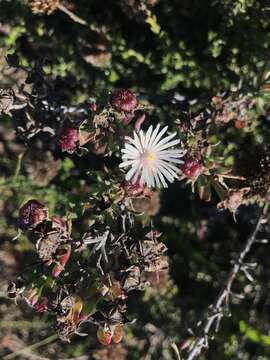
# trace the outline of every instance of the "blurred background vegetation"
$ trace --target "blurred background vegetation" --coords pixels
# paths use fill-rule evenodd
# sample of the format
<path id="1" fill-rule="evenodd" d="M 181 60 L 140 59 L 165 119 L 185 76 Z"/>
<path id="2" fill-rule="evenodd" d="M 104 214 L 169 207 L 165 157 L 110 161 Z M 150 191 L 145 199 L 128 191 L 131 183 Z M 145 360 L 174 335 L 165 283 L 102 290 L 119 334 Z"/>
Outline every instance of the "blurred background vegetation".
<path id="1" fill-rule="evenodd" d="M 184 112 L 195 111 L 204 108 L 215 94 L 225 92 L 256 93 L 269 69 L 270 25 L 270 3 L 266 0 L 117 0 L 98 1 L 92 0 L 62 1 L 64 7 L 88 24 L 80 24 L 59 8 L 51 14 L 34 14 L 28 2 L 20 0 L 1 0 L 0 8 L 0 86 L 18 88 L 28 76 L 23 68 L 32 68 L 41 60 L 50 79 L 50 85 L 63 105 L 76 104 L 121 87 L 129 88 L 153 106 L 149 119 L 154 122 L 158 119 L 169 124 Z M 231 266 L 230 261 L 245 241 L 259 210 L 256 205 L 243 206 L 238 210 L 236 223 L 230 213 L 217 211 L 215 201 L 204 203 L 184 183 L 178 182 L 162 193 L 161 210 L 154 220 L 155 224 L 164 234 L 170 265 L 170 273 L 161 278 L 152 288 L 130 299 L 131 315 L 139 319 L 127 331 L 123 343 L 104 348 L 96 343 L 95 336 L 75 337 L 70 344 L 64 344 L 55 338 L 50 317 L 37 315 L 21 304 L 18 308 L 6 298 L 6 285 L 32 256 L 32 247 L 24 236 L 15 245 L 11 240 L 17 233 L 18 207 L 28 199 L 35 198 L 47 203 L 52 212 L 63 216 L 71 208 L 75 217 L 88 185 L 86 177 L 81 174 L 89 159 L 79 158 L 75 155 L 64 156 L 55 148 L 51 149 L 60 165 L 40 166 L 38 177 L 36 165 L 22 165 L 20 156 L 25 150 L 25 145 L 13 133 L 14 124 L 7 115 L 2 115 L 0 125 L 0 249 L 1 316 L 0 357 L 7 360 L 12 358 L 43 359 L 145 359 L 176 359 L 175 354 L 169 343 L 174 340 L 178 347 L 188 336 L 187 328 L 195 326 L 202 313 L 214 300 Z M 269 245 L 254 246 L 258 266 L 255 272 L 255 281 L 249 284 L 244 276 L 239 277 L 236 290 L 244 292 L 245 300 L 235 300 L 232 305 L 232 317 L 223 320 L 221 329 L 207 354 L 200 359 L 270 359 L 270 313 L 269 278 L 270 274 Z M 269 119 L 266 111 L 261 119 L 263 125 L 240 137 L 232 128 L 227 132 L 224 142 L 224 153 L 230 145 L 238 153 L 252 152 L 256 145 L 269 142 Z M 6 56 L 20 62 L 20 69 L 7 65 Z M 6 355 L 32 345 L 18 355 Z M 80 231 L 80 219 L 75 219 L 76 231 Z"/>

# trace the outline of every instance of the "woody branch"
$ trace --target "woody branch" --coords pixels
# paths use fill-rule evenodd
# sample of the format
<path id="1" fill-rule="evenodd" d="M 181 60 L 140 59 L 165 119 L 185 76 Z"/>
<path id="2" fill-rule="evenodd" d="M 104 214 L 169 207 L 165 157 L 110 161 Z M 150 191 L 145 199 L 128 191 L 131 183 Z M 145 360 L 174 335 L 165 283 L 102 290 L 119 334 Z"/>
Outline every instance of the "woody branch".
<path id="1" fill-rule="evenodd" d="M 208 343 L 209 339 L 214 339 L 214 334 L 218 332 L 221 319 L 226 315 L 226 310 L 229 304 L 230 299 L 233 295 L 232 288 L 234 281 L 240 271 L 243 271 L 249 280 L 253 280 L 248 270 L 252 267 L 253 264 L 249 264 L 244 261 L 246 257 L 249 253 L 254 243 L 257 242 L 257 236 L 263 224 L 267 222 L 267 215 L 269 207 L 269 202 L 267 202 L 264 207 L 255 227 L 252 233 L 248 238 L 244 247 L 238 256 L 229 274 L 226 282 L 218 297 L 212 306 L 210 306 L 210 312 L 206 319 L 201 326 L 201 335 L 196 340 L 191 348 L 187 357 L 187 360 L 194 360 L 200 355 L 203 349 L 208 349 L 209 345 Z"/>

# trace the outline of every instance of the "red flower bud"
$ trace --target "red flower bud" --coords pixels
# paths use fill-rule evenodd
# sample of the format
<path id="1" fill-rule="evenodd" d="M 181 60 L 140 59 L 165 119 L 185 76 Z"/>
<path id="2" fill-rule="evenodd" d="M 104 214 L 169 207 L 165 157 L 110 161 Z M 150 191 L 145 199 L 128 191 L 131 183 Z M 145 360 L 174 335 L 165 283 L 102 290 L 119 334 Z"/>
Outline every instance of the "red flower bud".
<path id="1" fill-rule="evenodd" d="M 184 165 L 183 163 L 180 167 L 180 169 L 185 176 L 188 177 L 193 178 L 193 179 L 198 177 L 200 175 L 202 166 L 198 158 L 189 158 L 185 160 Z"/>
<path id="2" fill-rule="evenodd" d="M 35 310 L 39 313 L 42 313 L 46 311 L 48 307 L 48 298 L 46 298 L 40 303 L 36 303 L 34 306 Z"/>
<path id="3" fill-rule="evenodd" d="M 65 245 L 65 252 L 60 256 L 58 264 L 55 266 L 52 272 L 52 276 L 56 278 L 56 276 L 57 278 L 64 269 L 70 257 L 71 253 L 71 245 L 69 244 L 67 245 Z"/>
<path id="4" fill-rule="evenodd" d="M 21 229 L 29 229 L 36 226 L 37 225 L 48 219 L 48 209 L 42 204 L 35 200 L 30 200 L 22 206 L 19 211 L 19 225 Z"/>
<path id="5" fill-rule="evenodd" d="M 131 91 L 127 89 L 121 89 L 114 92 L 111 98 L 111 104 L 114 109 L 121 112 L 122 111 L 129 112 L 133 110 L 137 107 L 138 103 L 137 99 L 134 93 Z"/>
<path id="6" fill-rule="evenodd" d="M 119 325 L 116 325 L 114 331 L 113 336 L 112 338 L 113 342 L 117 344 L 117 343 L 121 342 L 122 339 L 124 334 L 123 326 Z"/>
<path id="7" fill-rule="evenodd" d="M 139 117 L 136 121 L 135 125 L 135 129 L 136 131 L 140 131 L 141 127 L 141 126 L 145 120 L 146 116 L 144 113 L 143 114 L 139 116 Z"/>
<path id="8" fill-rule="evenodd" d="M 63 129 L 59 137 L 59 145 L 62 151 L 75 151 L 79 145 L 79 130 L 76 128 L 75 128 L 68 127 Z"/>
<path id="9" fill-rule="evenodd" d="M 34 307 L 37 303 L 39 299 L 40 295 L 39 289 L 35 288 L 31 288 L 28 292 L 26 296 L 26 298 L 28 301 L 30 305 Z"/>
<path id="10" fill-rule="evenodd" d="M 235 128 L 240 129 L 244 128 L 247 124 L 246 123 L 245 121 L 241 120 L 237 120 L 235 123 Z"/>
<path id="11" fill-rule="evenodd" d="M 106 346 L 110 345 L 112 338 L 113 334 L 112 333 L 109 329 L 107 329 L 100 327 L 97 332 L 97 338 L 100 343 Z"/>
<path id="12" fill-rule="evenodd" d="M 91 110 L 95 112 L 97 110 L 97 106 L 96 103 L 91 103 L 89 106 Z"/>

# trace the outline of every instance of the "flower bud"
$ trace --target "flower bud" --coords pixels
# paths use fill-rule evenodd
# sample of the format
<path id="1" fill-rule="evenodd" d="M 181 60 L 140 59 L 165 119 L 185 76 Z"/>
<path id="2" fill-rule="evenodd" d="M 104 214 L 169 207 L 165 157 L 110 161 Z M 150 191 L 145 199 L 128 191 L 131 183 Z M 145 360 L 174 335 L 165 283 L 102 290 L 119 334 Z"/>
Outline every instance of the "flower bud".
<path id="1" fill-rule="evenodd" d="M 63 249 L 64 253 L 60 255 L 59 261 L 57 265 L 54 268 L 52 272 L 52 276 L 56 278 L 57 277 L 59 276 L 61 272 L 65 269 L 66 264 L 68 261 L 70 257 L 71 253 L 71 245 L 69 244 L 65 245 L 64 244 Z"/>
<path id="2" fill-rule="evenodd" d="M 65 151 L 72 152 L 76 150 L 79 144 L 79 130 L 76 128 L 68 127 L 63 129 L 59 137 L 59 145 L 62 151 Z"/>
<path id="3" fill-rule="evenodd" d="M 141 114 L 136 121 L 135 126 L 135 130 L 139 132 L 141 128 L 141 126 L 145 120 L 146 116 L 143 112 L 142 116 Z"/>
<path id="4" fill-rule="evenodd" d="M 180 167 L 180 169 L 185 176 L 191 178 L 195 179 L 196 178 L 200 175 L 202 166 L 198 158 L 189 158 L 185 160 L 185 161 Z"/>
<path id="5" fill-rule="evenodd" d="M 37 303 L 39 299 L 40 295 L 40 293 L 39 289 L 34 287 L 35 288 L 31 288 L 28 292 L 26 296 L 25 296 L 29 304 L 34 307 Z"/>
<path id="6" fill-rule="evenodd" d="M 235 128 L 240 129 L 244 128 L 247 124 L 244 120 L 237 120 L 235 123 Z"/>
<path id="7" fill-rule="evenodd" d="M 48 219 L 48 209 L 42 204 L 35 200 L 30 200 L 22 206 L 19 211 L 19 227 L 22 229 L 29 229 L 34 227 L 39 224 Z"/>
<path id="8" fill-rule="evenodd" d="M 128 112 L 132 111 L 137 107 L 138 103 L 137 99 L 134 93 L 131 91 L 127 89 L 121 89 L 114 92 L 111 98 L 111 104 L 114 109 L 120 112 L 123 111 Z"/>
<path id="9" fill-rule="evenodd" d="M 118 344 L 122 340 L 124 333 L 123 326 L 119 324 L 115 326 L 113 335 L 112 339 L 114 343 Z"/>
<path id="10" fill-rule="evenodd" d="M 96 103 L 91 103 L 89 106 L 92 111 L 96 112 L 97 108 L 97 107 Z"/>
<path id="11" fill-rule="evenodd" d="M 110 345 L 112 339 L 113 333 L 108 329 L 106 329 L 102 327 L 100 327 L 97 332 L 97 338 L 100 343 L 106 346 Z"/>
<path id="12" fill-rule="evenodd" d="M 34 310 L 35 308 L 36 312 L 41 313 L 45 312 L 47 310 L 48 306 L 48 302 L 49 302 L 48 298 L 44 298 L 44 300 L 42 302 L 38 303 L 37 302 L 34 306 Z"/>

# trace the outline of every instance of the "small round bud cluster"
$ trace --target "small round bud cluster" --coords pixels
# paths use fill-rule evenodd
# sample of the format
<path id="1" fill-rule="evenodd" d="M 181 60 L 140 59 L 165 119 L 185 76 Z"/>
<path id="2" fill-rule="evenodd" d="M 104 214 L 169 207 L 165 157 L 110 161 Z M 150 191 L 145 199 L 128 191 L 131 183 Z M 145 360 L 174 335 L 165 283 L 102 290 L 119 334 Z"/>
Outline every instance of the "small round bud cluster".
<path id="1" fill-rule="evenodd" d="M 59 139 L 59 145 L 62 151 L 72 152 L 76 150 L 78 148 L 79 144 L 79 131 L 77 128 L 69 127 L 65 127 L 60 134 Z"/>
<path id="2" fill-rule="evenodd" d="M 122 112 L 122 111 L 126 112 L 130 112 L 134 110 L 137 107 L 138 103 L 137 99 L 134 93 L 131 91 L 127 89 L 121 89 L 114 92 L 111 98 L 111 104 L 113 108 L 117 111 Z"/>
<path id="3" fill-rule="evenodd" d="M 189 178 L 196 179 L 200 174 L 202 169 L 202 165 L 199 159 L 197 158 L 187 158 L 184 163 L 180 166 L 180 169 L 185 176 Z"/>
<path id="4" fill-rule="evenodd" d="M 48 209 L 44 205 L 39 202 L 35 200 L 30 200 L 22 206 L 19 211 L 19 225 L 21 229 L 30 229 L 47 220 L 48 218 Z"/>

